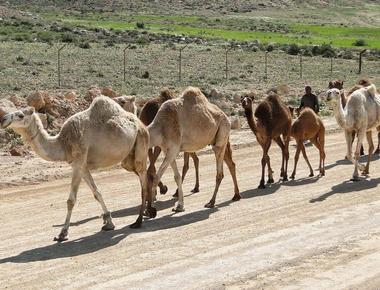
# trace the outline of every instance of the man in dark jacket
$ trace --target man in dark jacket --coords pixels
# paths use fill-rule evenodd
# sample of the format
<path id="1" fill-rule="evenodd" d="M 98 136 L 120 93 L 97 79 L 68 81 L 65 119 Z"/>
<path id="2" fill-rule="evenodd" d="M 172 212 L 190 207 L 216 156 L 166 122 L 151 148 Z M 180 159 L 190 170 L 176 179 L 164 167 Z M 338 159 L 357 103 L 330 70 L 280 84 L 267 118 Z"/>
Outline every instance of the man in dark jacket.
<path id="1" fill-rule="evenodd" d="M 319 104 L 318 97 L 312 93 L 312 90 L 310 86 L 306 86 L 305 89 L 305 95 L 303 95 L 301 99 L 301 103 L 299 109 L 303 108 L 304 107 L 308 107 L 312 109 L 317 115 L 319 112 Z"/>

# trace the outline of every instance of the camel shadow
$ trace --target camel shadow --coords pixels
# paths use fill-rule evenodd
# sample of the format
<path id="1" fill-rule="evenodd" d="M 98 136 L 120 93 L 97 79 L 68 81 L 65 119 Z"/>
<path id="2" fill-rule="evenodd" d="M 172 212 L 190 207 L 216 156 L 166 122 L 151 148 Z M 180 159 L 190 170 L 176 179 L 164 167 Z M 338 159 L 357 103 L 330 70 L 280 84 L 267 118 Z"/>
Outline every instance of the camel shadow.
<path id="1" fill-rule="evenodd" d="M 316 182 L 321 178 L 323 178 L 323 176 L 320 176 L 319 174 L 312 177 L 307 177 L 291 180 L 283 184 L 285 186 L 299 186 L 311 184 Z"/>
<path id="2" fill-rule="evenodd" d="M 142 228 L 138 229 L 132 229 L 128 226 L 108 232 L 103 231 L 73 240 L 62 243 L 57 243 L 24 251 L 17 255 L 1 259 L 0 260 L 0 264 L 9 263 L 25 263 L 58 259 L 62 258 L 73 257 L 88 254 L 107 248 L 114 246 L 132 234 L 138 234 L 144 232 L 151 232 L 184 226 L 208 219 L 210 215 L 218 211 L 218 208 L 213 208 L 211 209 L 204 209 L 187 214 L 178 216 L 173 213 L 173 214 L 150 220 L 144 222 Z"/>
<path id="3" fill-rule="evenodd" d="M 130 216 L 139 215 L 140 205 L 132 207 L 118 210 L 111 212 L 112 217 L 115 218 L 120 218 Z M 174 206 L 175 202 L 178 199 L 174 198 L 173 198 L 168 200 L 162 201 L 156 201 L 155 203 L 155 207 L 156 207 L 158 211 L 169 208 Z M 78 226 L 97 219 L 101 219 L 101 217 L 99 216 L 95 216 L 91 217 L 74 222 L 70 222 L 70 226 Z M 62 224 L 57 224 L 52 226 L 53 227 L 61 227 L 64 225 Z"/>
<path id="4" fill-rule="evenodd" d="M 327 170 L 339 165 L 352 165 L 354 164 L 350 161 L 346 159 L 340 159 L 342 160 L 338 160 L 334 163 L 326 165 L 325 168 Z M 360 157 L 359 162 L 362 163 L 366 163 L 367 161 L 368 155 L 364 155 Z M 380 155 L 378 154 L 374 154 L 373 156 L 372 154 L 371 162 L 375 161 L 380 159 Z"/>
<path id="5" fill-rule="evenodd" d="M 335 194 L 346 193 L 357 191 L 358 192 L 362 190 L 374 188 L 376 188 L 380 181 L 380 178 L 379 178 L 368 180 L 364 178 L 361 178 L 361 180 L 357 182 L 349 181 L 349 180 L 337 185 L 332 186 L 330 191 L 316 198 L 311 199 L 309 202 L 312 203 L 321 202 L 325 200 L 331 196 Z"/>

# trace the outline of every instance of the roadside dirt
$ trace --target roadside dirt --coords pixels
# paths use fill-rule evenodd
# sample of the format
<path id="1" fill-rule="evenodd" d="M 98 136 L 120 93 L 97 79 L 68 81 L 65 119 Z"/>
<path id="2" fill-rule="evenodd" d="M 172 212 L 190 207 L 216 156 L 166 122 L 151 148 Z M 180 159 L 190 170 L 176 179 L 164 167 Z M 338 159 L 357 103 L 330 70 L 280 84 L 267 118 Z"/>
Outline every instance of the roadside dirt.
<path id="1" fill-rule="evenodd" d="M 278 182 L 263 190 L 256 189 L 259 182 L 261 150 L 255 143 L 252 147 L 241 146 L 233 152 L 237 167 L 239 184 L 243 199 L 232 203 L 233 185 L 227 169 L 217 199 L 217 205 L 213 210 L 202 207 L 211 197 L 215 180 L 215 157 L 209 154 L 200 155 L 200 193 L 189 194 L 195 179 L 192 167 L 184 183 L 186 212 L 176 214 L 171 211 L 175 201 L 170 195 L 176 190 L 171 170 L 164 175 L 164 182 L 169 186 L 169 194 L 160 197 L 157 203 L 158 213 L 156 219 L 145 221 L 141 229 L 133 230 L 128 227 L 137 217 L 140 191 L 138 180 L 134 175 L 119 169 L 97 172 L 94 176 L 113 215 L 116 228 L 113 232 L 101 232 L 101 209 L 86 186 L 82 184 L 74 211 L 68 241 L 57 245 L 52 240 L 59 232 L 65 216 L 69 179 L 65 178 L 37 184 L 0 189 L 0 209 L 3 228 L 0 241 L 0 288 L 15 289 L 77 289 L 81 288 L 104 289 L 298 289 L 378 289 L 380 285 L 380 207 L 379 180 L 380 164 L 376 155 L 370 169 L 371 175 L 356 183 L 349 182 L 354 167 L 344 159 L 345 143 L 341 131 L 326 136 L 326 177 L 309 177 L 305 161 L 300 160 L 295 181 Z M 273 144 L 270 154 L 277 181 L 279 177 L 280 159 L 279 149 Z M 318 153 L 313 147 L 306 147 L 312 166 L 318 165 Z M 294 141 L 291 146 L 290 175 L 295 151 Z M 247 130 L 242 133 L 248 141 L 252 133 Z"/>

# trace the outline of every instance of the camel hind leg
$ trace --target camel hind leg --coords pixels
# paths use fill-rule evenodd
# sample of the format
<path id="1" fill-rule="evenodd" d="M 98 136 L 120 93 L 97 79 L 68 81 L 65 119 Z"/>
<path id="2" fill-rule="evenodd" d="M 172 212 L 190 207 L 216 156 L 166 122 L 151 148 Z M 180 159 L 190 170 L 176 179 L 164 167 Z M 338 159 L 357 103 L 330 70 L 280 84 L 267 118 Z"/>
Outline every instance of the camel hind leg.
<path id="1" fill-rule="evenodd" d="M 360 149 L 363 142 L 364 136 L 366 132 L 364 131 L 366 130 L 359 130 L 357 136 L 357 142 L 355 150 L 354 167 L 354 172 L 353 174 L 352 181 L 359 181 L 359 176 L 358 172 L 360 170 L 358 169 L 363 170 L 366 168 L 361 164 L 359 163 L 360 153 Z"/>
<path id="2" fill-rule="evenodd" d="M 300 145 L 298 144 L 303 141 L 299 141 L 298 143 L 297 141 L 297 146 L 295 155 L 294 160 L 294 168 L 292 173 L 290 177 L 291 179 L 295 179 L 296 171 L 297 166 L 298 162 L 301 149 Z"/>
<path id="3" fill-rule="evenodd" d="M 184 152 L 184 163 L 182 171 L 182 184 L 184 180 L 189 168 L 189 157 L 191 156 L 193 160 L 195 169 L 196 177 L 196 183 L 194 189 L 191 190 L 192 193 L 196 193 L 199 192 L 199 159 L 196 154 L 195 152 L 190 153 L 186 152 Z M 173 196 L 174 197 L 178 197 L 178 188 Z"/>
<path id="4" fill-rule="evenodd" d="M 314 175 L 314 173 L 311 165 L 309 161 L 307 156 L 305 147 L 303 143 L 304 142 L 298 142 L 300 143 L 299 145 L 303 156 L 309 168 L 310 172 L 309 177 L 313 177 Z"/>
<path id="5" fill-rule="evenodd" d="M 368 142 L 369 146 L 368 152 L 368 156 L 367 163 L 364 170 L 363 170 L 362 174 L 365 175 L 369 174 L 369 167 L 371 159 L 373 154 L 374 146 L 372 136 L 372 131 L 367 131 L 366 134 L 366 138 Z"/>
<path id="6" fill-rule="evenodd" d="M 225 150 L 224 161 L 227 165 L 234 183 L 234 195 L 232 199 L 232 200 L 236 201 L 241 199 L 241 197 L 237 181 L 236 174 L 236 167 L 235 163 L 232 158 L 232 151 L 231 147 L 230 142 L 228 142 Z"/>

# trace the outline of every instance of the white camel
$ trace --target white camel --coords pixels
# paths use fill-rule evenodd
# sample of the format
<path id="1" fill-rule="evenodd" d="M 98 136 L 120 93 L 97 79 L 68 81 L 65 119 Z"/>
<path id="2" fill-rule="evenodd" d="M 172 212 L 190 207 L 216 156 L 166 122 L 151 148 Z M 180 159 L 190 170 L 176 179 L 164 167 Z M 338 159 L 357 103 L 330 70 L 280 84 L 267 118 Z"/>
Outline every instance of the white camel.
<path id="1" fill-rule="evenodd" d="M 341 90 L 334 88 L 327 91 L 327 100 L 333 109 L 335 117 L 339 125 L 344 128 L 347 146 L 347 159 L 354 163 L 355 167 L 352 180 L 357 182 L 359 179 L 358 169 L 360 169 L 364 175 L 369 174 L 369 166 L 374 147 L 372 139 L 372 130 L 380 124 L 380 95 L 378 95 L 375 85 L 369 85 L 371 86 L 361 88 L 352 93 L 348 98 L 346 106 L 343 108 L 341 96 Z M 366 166 L 359 163 L 360 151 L 363 141 L 365 134 L 369 145 L 369 152 Z M 357 132 L 358 137 L 353 160 L 352 155 L 352 132 Z"/>
<path id="2" fill-rule="evenodd" d="M 65 222 L 59 235 L 55 240 L 60 242 L 67 239 L 71 215 L 77 198 L 77 193 L 82 177 L 91 189 L 95 198 L 100 204 L 103 210 L 103 230 L 114 230 L 111 214 L 104 202 L 102 196 L 91 175 L 90 170 L 107 167 L 121 162 L 122 167 L 137 174 L 140 180 L 142 201 L 139 216 L 136 221 L 131 227 L 140 227 L 141 225 L 147 197 L 147 155 L 149 143 L 149 134 L 147 129 L 135 115 L 126 112 L 115 102 L 107 97 L 102 96 L 96 97 L 88 109 L 74 115 L 67 120 L 57 136 L 50 136 L 43 128 L 41 121 L 32 107 L 4 115 L 1 121 L 1 128 L 10 127 L 22 136 L 32 147 L 35 152 L 42 158 L 49 161 L 64 161 L 72 165 L 72 174 L 71 189 L 67 204 L 67 214 Z M 156 210 L 151 207 L 151 201 L 148 197 L 148 207 L 146 211 L 150 217 L 156 216 Z"/>

